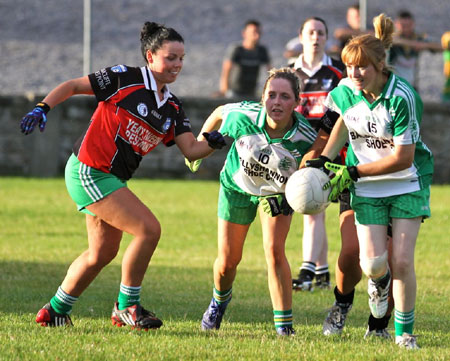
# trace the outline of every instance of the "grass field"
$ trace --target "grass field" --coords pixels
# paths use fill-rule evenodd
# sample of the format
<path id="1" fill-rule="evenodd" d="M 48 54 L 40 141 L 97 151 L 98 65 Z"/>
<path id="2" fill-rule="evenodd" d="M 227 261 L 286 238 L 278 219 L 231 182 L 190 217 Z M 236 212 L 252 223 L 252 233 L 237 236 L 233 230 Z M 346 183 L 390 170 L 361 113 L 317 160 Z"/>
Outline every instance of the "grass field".
<path id="1" fill-rule="evenodd" d="M 156 214 L 162 225 L 162 237 L 144 281 L 142 295 L 143 305 L 154 311 L 165 323 L 158 331 L 142 332 L 111 326 L 109 316 L 118 292 L 121 256 L 130 239 L 125 235 L 119 256 L 105 268 L 76 304 L 72 316 L 75 328 L 43 328 L 34 323 L 36 311 L 52 297 L 63 278 L 68 266 L 87 246 L 84 215 L 78 213 L 66 192 L 63 179 L 0 178 L 0 329 L 0 360 L 322 360 L 450 360 L 450 279 L 449 242 L 450 186 L 434 186 L 432 190 L 432 217 L 422 225 L 416 250 L 416 265 L 418 284 L 415 331 L 422 349 L 412 353 L 399 349 L 393 342 L 363 339 L 368 313 L 366 279 L 358 285 L 353 309 L 349 315 L 344 333 L 337 337 L 325 338 L 321 333 L 323 320 L 334 299 L 332 291 L 316 290 L 311 293 L 294 293 L 293 298 L 294 325 L 298 334 L 293 338 L 277 338 L 274 331 L 259 220 L 250 229 L 234 288 L 233 297 L 219 332 L 204 333 L 200 329 L 200 319 L 212 296 L 212 264 L 216 255 L 216 202 L 219 183 L 202 181 L 132 180 L 128 185 Z M 334 266 L 340 245 L 338 231 L 337 206 L 333 203 L 327 211 L 327 222 L 329 242 L 329 262 L 334 280 Z M 296 215 L 287 242 L 287 252 L 293 274 L 297 272 L 301 258 L 301 217 Z M 393 320 L 389 328 L 393 332 Z"/>

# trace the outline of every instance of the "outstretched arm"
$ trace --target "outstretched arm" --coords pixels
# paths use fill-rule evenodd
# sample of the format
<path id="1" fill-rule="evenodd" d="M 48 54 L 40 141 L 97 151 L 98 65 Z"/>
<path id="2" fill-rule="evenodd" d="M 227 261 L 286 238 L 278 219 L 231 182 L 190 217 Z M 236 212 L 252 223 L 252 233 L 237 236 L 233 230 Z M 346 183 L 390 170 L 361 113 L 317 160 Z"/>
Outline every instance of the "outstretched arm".
<path id="1" fill-rule="evenodd" d="M 26 135 L 32 133 L 37 124 L 41 132 L 44 131 L 47 120 L 47 114 L 51 109 L 71 96 L 77 94 L 93 94 L 93 92 L 88 76 L 72 79 L 60 84 L 55 88 L 40 102 L 36 104 L 35 108 L 23 117 L 20 125 L 22 133 Z"/>
<path id="2" fill-rule="evenodd" d="M 178 136 L 175 140 L 177 145 L 188 160 L 189 161 L 194 161 L 207 156 L 212 153 L 216 149 L 221 149 L 225 144 L 223 138 L 220 133 L 217 132 L 222 122 L 222 105 L 214 110 L 204 123 L 200 132 L 196 140 L 192 133 L 184 133 Z M 210 135 L 206 140 L 205 133 Z"/>
<path id="3" fill-rule="evenodd" d="M 82 94 L 92 95 L 93 92 L 88 76 L 77 78 L 66 81 L 62 83 L 52 90 L 43 100 L 50 108 L 52 108 L 61 103 L 73 95 Z"/>

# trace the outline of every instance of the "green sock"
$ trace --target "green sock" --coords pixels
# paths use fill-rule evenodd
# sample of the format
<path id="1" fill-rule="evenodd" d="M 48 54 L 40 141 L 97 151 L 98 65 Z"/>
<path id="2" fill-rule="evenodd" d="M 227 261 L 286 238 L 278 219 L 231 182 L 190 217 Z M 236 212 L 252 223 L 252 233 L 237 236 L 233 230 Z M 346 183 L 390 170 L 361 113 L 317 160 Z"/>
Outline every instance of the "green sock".
<path id="1" fill-rule="evenodd" d="M 230 300 L 232 296 L 232 288 L 228 289 L 230 290 L 222 291 L 217 290 L 214 286 L 213 291 L 213 297 L 219 305 L 220 304 L 224 303 Z"/>
<path id="2" fill-rule="evenodd" d="M 74 304 L 78 299 L 78 297 L 71 296 L 62 290 L 61 286 L 60 286 L 57 291 L 53 298 L 49 301 L 52 307 L 57 313 L 65 315 L 71 313 Z"/>
<path id="3" fill-rule="evenodd" d="M 293 323 L 293 320 L 292 309 L 288 310 L 282 311 L 273 310 L 274 318 L 274 322 L 275 328 L 284 327 L 292 327 Z"/>
<path id="4" fill-rule="evenodd" d="M 412 334 L 414 325 L 414 321 L 415 317 L 414 312 L 414 308 L 412 311 L 406 312 L 401 312 L 397 310 L 394 311 L 394 315 L 395 335 L 398 336 L 402 336 L 405 332 L 409 334 Z"/>
<path id="5" fill-rule="evenodd" d="M 128 307 L 138 304 L 140 304 L 140 298 L 141 286 L 137 287 L 126 286 L 121 283 L 120 285 L 120 289 L 118 297 L 118 306 L 119 310 L 122 310 L 127 308 Z"/>

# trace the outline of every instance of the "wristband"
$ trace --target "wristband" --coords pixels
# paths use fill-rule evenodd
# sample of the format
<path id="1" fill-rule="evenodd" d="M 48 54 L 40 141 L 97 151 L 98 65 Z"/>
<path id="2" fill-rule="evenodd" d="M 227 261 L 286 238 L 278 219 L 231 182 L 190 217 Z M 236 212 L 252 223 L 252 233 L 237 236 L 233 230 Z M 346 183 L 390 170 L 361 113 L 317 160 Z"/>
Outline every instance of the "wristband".
<path id="1" fill-rule="evenodd" d="M 47 103 L 43 102 L 38 102 L 35 107 L 38 107 L 42 109 L 45 114 L 47 114 L 51 109 L 50 107 Z"/>
<path id="2" fill-rule="evenodd" d="M 348 167 L 347 169 L 350 176 L 353 181 L 357 181 L 358 178 L 360 178 L 360 176 L 359 174 L 356 166 L 350 166 L 352 167 Z"/>

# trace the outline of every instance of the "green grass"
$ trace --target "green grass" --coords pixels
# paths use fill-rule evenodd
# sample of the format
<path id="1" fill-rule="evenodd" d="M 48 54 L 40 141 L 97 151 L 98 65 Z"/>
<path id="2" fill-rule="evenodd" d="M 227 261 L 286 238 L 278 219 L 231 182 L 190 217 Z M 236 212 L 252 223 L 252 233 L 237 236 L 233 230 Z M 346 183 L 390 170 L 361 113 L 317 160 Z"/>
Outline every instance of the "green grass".
<path id="1" fill-rule="evenodd" d="M 144 281 L 142 295 L 143 304 L 157 313 L 164 320 L 164 327 L 157 331 L 141 332 L 111 326 L 109 318 L 112 305 L 117 296 L 120 279 L 120 259 L 131 237 L 125 235 L 119 256 L 105 268 L 76 304 L 72 317 L 75 328 L 43 328 L 34 323 L 36 311 L 52 297 L 63 278 L 68 266 L 87 246 L 84 216 L 78 213 L 66 192 L 63 179 L 48 179 L 0 178 L 0 309 L 0 360 L 288 360 L 450 360 L 450 263 L 448 253 L 450 202 L 450 186 L 434 186 L 432 190 L 432 218 L 422 225 L 416 250 L 416 265 L 418 284 L 415 331 L 422 349 L 416 352 L 400 350 L 393 342 L 363 339 L 368 313 L 365 278 L 357 287 L 354 307 L 349 316 L 343 336 L 326 338 L 321 335 L 322 322 L 334 299 L 331 291 L 318 290 L 311 293 L 295 293 L 293 303 L 294 320 L 297 333 L 296 338 L 282 339 L 275 336 L 259 222 L 255 221 L 249 232 L 234 288 L 233 300 L 228 309 L 222 327 L 218 332 L 203 333 L 199 326 L 201 317 L 210 300 L 212 292 L 212 264 L 217 253 L 216 238 L 217 232 L 216 205 L 218 182 L 157 180 L 132 180 L 128 185 L 154 212 L 162 224 L 162 237 Z M 287 242 L 287 252 L 293 273 L 297 272 L 301 259 L 301 217 L 296 215 Z M 337 206 L 333 203 L 327 212 L 327 223 L 329 242 L 329 260 L 332 272 L 340 246 L 338 227 Z M 393 320 L 389 328 L 393 332 Z"/>

